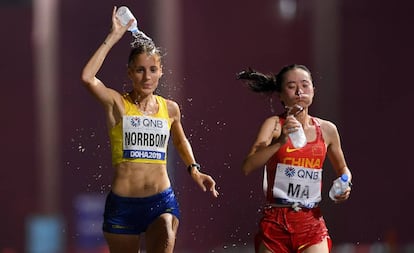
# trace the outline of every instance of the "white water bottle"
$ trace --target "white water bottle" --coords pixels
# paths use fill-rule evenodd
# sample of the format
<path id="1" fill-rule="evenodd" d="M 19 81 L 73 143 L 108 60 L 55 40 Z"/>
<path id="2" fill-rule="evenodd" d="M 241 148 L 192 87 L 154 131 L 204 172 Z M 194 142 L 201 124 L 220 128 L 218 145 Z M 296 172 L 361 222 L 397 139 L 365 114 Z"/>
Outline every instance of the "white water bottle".
<path id="1" fill-rule="evenodd" d="M 134 21 L 130 26 L 128 29 L 128 31 L 133 32 L 131 33 L 135 34 L 139 32 L 136 19 L 132 13 L 129 9 L 129 8 L 125 6 L 122 6 L 118 8 L 116 12 L 116 15 L 120 21 L 123 26 L 127 25 L 128 23 L 131 19 L 134 19 Z"/>
<path id="2" fill-rule="evenodd" d="M 304 147 L 307 143 L 306 135 L 305 134 L 302 126 L 300 123 L 300 127 L 295 131 L 288 134 L 294 148 L 300 148 Z M 287 116 L 291 116 L 294 117 L 301 113 L 304 109 L 303 107 L 297 104 L 293 105 L 295 106 L 290 107 L 286 107 L 287 111 Z"/>
<path id="3" fill-rule="evenodd" d="M 334 180 L 331 188 L 329 192 L 329 197 L 333 200 L 335 201 L 336 200 L 336 196 L 338 196 L 344 193 L 349 186 L 350 185 L 349 180 L 349 178 L 347 174 L 342 174 L 341 176 Z"/>
<path id="4" fill-rule="evenodd" d="M 302 126 L 300 126 L 296 131 L 289 133 L 289 137 L 291 141 L 294 148 L 300 148 L 304 147 L 307 143 L 306 135 L 305 134 Z"/>

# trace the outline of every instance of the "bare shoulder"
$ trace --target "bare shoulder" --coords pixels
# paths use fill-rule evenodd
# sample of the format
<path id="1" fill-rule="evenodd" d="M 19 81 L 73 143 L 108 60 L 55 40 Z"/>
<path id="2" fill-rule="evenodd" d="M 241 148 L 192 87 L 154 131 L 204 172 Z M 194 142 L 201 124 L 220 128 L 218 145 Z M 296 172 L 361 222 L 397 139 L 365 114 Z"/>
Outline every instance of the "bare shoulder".
<path id="1" fill-rule="evenodd" d="M 326 120 L 318 118 L 315 119 L 320 123 L 323 137 L 325 141 L 328 145 L 337 142 L 339 138 L 339 134 L 337 128 L 337 127 L 333 122 Z"/>
<path id="2" fill-rule="evenodd" d="M 337 131 L 337 129 L 336 125 L 332 122 L 328 120 L 323 119 L 315 117 L 314 117 L 319 123 L 322 129 L 323 130 L 327 132 Z"/>
<path id="3" fill-rule="evenodd" d="M 280 120 L 279 116 L 271 116 L 267 118 L 266 118 L 262 125 L 259 133 L 259 137 L 268 139 L 269 137 L 270 136 L 274 138 L 280 137 L 279 136 L 281 132 L 281 127 Z"/>
<path id="4" fill-rule="evenodd" d="M 170 99 L 168 99 L 164 98 L 166 102 L 169 116 L 170 118 L 179 119 L 180 115 L 180 109 L 178 103 Z"/>
<path id="5" fill-rule="evenodd" d="M 266 124 L 272 124 L 270 125 L 278 124 L 280 123 L 280 119 L 279 116 L 275 115 L 276 116 L 271 116 L 265 119 L 264 124 L 263 122 L 264 126 Z"/>
<path id="6" fill-rule="evenodd" d="M 173 101 L 174 100 L 164 98 L 167 104 L 167 105 L 168 110 L 179 110 L 179 106 L 177 102 Z"/>

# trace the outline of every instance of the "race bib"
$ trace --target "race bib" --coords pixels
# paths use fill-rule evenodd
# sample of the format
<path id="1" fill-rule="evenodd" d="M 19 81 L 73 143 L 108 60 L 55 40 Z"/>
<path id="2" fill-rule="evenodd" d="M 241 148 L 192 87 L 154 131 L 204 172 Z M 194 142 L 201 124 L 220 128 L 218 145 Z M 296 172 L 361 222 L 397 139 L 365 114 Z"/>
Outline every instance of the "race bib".
<path id="1" fill-rule="evenodd" d="M 123 158 L 138 159 L 165 160 L 167 147 L 169 138 L 169 132 L 168 120 L 145 116 L 127 116 L 123 116 Z"/>
<path id="2" fill-rule="evenodd" d="M 273 190 L 273 196 L 275 199 L 279 199 L 284 203 L 298 203 L 305 207 L 312 208 L 321 200 L 321 193 L 322 171 L 321 169 L 312 169 L 303 167 L 284 164 L 277 164 L 276 173 Z"/>

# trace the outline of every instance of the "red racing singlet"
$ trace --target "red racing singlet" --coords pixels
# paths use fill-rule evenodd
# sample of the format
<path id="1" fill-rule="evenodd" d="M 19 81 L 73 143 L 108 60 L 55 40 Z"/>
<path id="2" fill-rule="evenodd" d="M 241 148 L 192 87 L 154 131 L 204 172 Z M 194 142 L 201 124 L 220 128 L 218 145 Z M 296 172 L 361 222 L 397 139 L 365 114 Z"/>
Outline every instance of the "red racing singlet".
<path id="1" fill-rule="evenodd" d="M 294 148 L 290 140 L 289 140 L 270 158 L 265 167 L 263 182 L 263 187 L 266 199 L 269 203 L 280 204 L 287 204 L 298 203 L 303 206 L 311 208 L 315 206 L 321 199 L 322 175 L 323 165 L 326 155 L 327 148 L 323 139 L 322 132 L 318 120 L 312 117 L 311 119 L 316 131 L 316 139 L 307 143 L 303 148 L 298 149 Z M 280 123 L 283 124 L 284 119 L 280 117 Z"/>

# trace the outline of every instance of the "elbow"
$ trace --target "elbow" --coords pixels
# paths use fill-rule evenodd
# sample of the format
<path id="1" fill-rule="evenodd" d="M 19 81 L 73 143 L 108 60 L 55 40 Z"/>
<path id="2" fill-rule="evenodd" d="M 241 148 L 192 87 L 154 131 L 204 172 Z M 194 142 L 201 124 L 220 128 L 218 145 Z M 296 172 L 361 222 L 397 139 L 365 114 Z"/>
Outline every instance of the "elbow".
<path id="1" fill-rule="evenodd" d="M 92 82 L 92 78 L 88 75 L 84 73 L 82 73 L 81 78 L 82 83 L 85 85 L 87 85 L 91 83 Z"/>
<path id="2" fill-rule="evenodd" d="M 251 169 L 245 161 L 242 166 L 242 173 L 246 176 L 250 174 L 252 170 Z"/>
<path id="3" fill-rule="evenodd" d="M 250 171 L 243 169 L 242 171 L 245 176 L 248 176 L 250 173 Z"/>
<path id="4" fill-rule="evenodd" d="M 94 83 L 95 77 L 96 76 L 92 74 L 88 71 L 84 69 L 83 70 L 81 74 L 81 79 L 82 83 L 86 86 L 88 86 Z"/>

